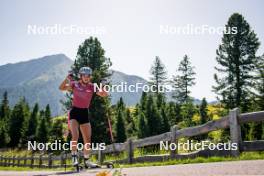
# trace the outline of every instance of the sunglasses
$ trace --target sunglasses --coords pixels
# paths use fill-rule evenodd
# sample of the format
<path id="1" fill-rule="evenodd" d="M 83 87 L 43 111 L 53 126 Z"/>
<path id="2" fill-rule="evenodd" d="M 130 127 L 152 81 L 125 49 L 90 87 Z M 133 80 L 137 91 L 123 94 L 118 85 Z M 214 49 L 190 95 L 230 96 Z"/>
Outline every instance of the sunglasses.
<path id="1" fill-rule="evenodd" d="M 81 76 L 91 77 L 92 76 L 87 74 L 86 76 L 86 74 L 82 74 Z"/>

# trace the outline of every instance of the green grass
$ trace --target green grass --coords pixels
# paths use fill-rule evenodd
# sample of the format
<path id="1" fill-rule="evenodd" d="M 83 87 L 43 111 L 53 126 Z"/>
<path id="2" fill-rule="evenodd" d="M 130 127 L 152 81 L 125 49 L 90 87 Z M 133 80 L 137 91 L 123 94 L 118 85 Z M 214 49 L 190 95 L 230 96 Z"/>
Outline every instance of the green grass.
<path id="1" fill-rule="evenodd" d="M 122 164 L 124 165 L 115 164 L 115 166 L 116 168 L 121 167 L 123 168 L 128 167 L 136 167 L 155 166 L 161 166 L 170 165 L 183 164 L 200 163 L 219 162 L 230 161 L 249 160 L 256 160 L 261 159 L 259 160 L 264 160 L 264 152 L 245 152 L 240 155 L 240 156 L 236 158 L 232 157 L 216 157 L 218 156 L 213 157 L 209 157 L 207 158 L 203 157 L 199 157 L 192 159 L 185 159 L 171 160 L 159 162 L 153 162 L 137 163 L 129 165 L 130 164 Z"/>

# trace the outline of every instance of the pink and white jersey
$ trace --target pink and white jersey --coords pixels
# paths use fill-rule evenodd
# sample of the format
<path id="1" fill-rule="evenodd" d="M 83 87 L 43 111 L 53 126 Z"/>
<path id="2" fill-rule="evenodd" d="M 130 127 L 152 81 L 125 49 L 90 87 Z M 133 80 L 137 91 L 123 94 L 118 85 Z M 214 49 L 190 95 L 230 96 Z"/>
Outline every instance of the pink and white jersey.
<path id="1" fill-rule="evenodd" d="M 73 90 L 73 97 L 72 104 L 74 107 L 81 108 L 89 108 L 90 104 L 94 91 L 94 85 L 91 83 L 89 83 L 86 85 L 85 86 L 83 85 L 78 81 L 71 81 L 70 84 Z"/>

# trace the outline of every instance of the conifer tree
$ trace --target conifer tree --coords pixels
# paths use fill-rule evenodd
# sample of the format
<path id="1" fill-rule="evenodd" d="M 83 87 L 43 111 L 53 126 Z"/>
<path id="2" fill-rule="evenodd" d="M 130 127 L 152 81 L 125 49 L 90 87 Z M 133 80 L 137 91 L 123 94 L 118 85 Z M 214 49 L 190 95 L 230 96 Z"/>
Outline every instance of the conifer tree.
<path id="1" fill-rule="evenodd" d="M 161 133 L 164 133 L 170 131 L 170 126 L 168 117 L 166 111 L 165 107 L 164 105 L 161 109 L 160 114 L 161 112 L 162 124 L 161 122 L 162 126 Z"/>
<path id="2" fill-rule="evenodd" d="M 10 139 L 8 131 L 8 127 L 6 122 L 2 120 L 0 120 L 0 148 L 4 147 L 8 146 L 7 145 L 10 141 Z"/>
<path id="3" fill-rule="evenodd" d="M 258 106 L 258 109 L 256 110 L 263 111 L 264 109 L 264 53 L 262 56 L 257 58 L 256 62 L 256 66 L 257 70 L 256 69 L 255 83 L 255 87 L 254 85 L 256 92 L 256 102 Z"/>
<path id="4" fill-rule="evenodd" d="M 149 133 L 148 132 L 148 125 L 147 127 L 145 116 L 143 112 L 140 112 L 138 115 L 138 121 L 137 130 L 137 134 L 138 138 L 143 138 L 147 137 Z"/>
<path id="5" fill-rule="evenodd" d="M 5 91 L 3 95 L 3 99 L 1 103 L 0 112 L 0 120 L 8 121 L 10 116 L 10 110 L 8 98 L 8 93 Z"/>
<path id="6" fill-rule="evenodd" d="M 252 71 L 256 68 L 254 64 L 256 58 L 255 54 L 260 44 L 256 35 L 248 23 L 241 14 L 235 13 L 227 21 L 226 28 L 232 29 L 236 29 L 237 32 L 224 34 L 223 33 L 222 42 L 216 52 L 217 55 L 216 60 L 219 65 L 215 69 L 220 74 L 215 74 L 214 77 L 217 84 L 212 88 L 217 94 L 221 102 L 229 109 L 240 107 L 242 112 L 245 112 L 249 110 L 250 102 L 250 96 L 253 79 Z"/>
<path id="7" fill-rule="evenodd" d="M 166 84 L 167 78 L 167 72 L 165 66 L 161 61 L 161 59 L 157 56 L 156 55 L 154 63 L 150 70 L 151 77 L 150 80 L 150 85 L 154 85 L 156 87 L 154 87 L 155 89 L 154 90 L 156 94 L 157 94 L 161 93 L 159 89 L 159 87 L 164 86 L 165 82 Z"/>
<path id="8" fill-rule="evenodd" d="M 207 102 L 205 98 L 203 98 L 201 104 L 199 108 L 200 114 L 200 124 L 203 124 L 207 122 L 208 120 L 209 122 L 208 115 Z"/>
<path id="9" fill-rule="evenodd" d="M 9 133 L 10 139 L 9 146 L 11 147 L 15 147 L 19 146 L 20 143 L 23 136 L 25 123 L 26 119 L 25 114 L 24 101 L 25 100 L 21 99 L 19 101 L 14 107 L 12 111 L 9 123 L 10 128 L 9 129 Z"/>
<path id="10" fill-rule="evenodd" d="M 121 142 L 125 142 L 127 137 L 126 134 L 124 119 L 124 111 L 123 111 L 121 106 L 117 106 L 117 110 L 116 121 L 115 125 L 116 139 L 115 137 L 116 142 L 120 143 Z"/>
<path id="11" fill-rule="evenodd" d="M 45 112 L 46 111 L 42 110 L 40 112 L 40 121 L 37 128 L 36 137 L 38 142 L 44 143 L 48 142 L 48 127 L 47 120 L 45 116 Z"/>
<path id="12" fill-rule="evenodd" d="M 9 132 L 8 134 L 9 128 L 9 122 L 11 110 L 9 107 L 8 95 L 9 94 L 5 91 L 3 95 L 3 99 L 0 106 L 0 147 L 6 147 L 6 146 L 10 141 Z"/>
<path id="13" fill-rule="evenodd" d="M 160 114 L 157 109 L 156 102 L 155 102 L 152 94 L 149 94 L 147 100 L 145 116 L 147 121 L 148 129 L 148 136 L 157 135 L 155 134 L 160 134 L 161 130 L 161 126 L 157 124 L 161 124 L 161 119 Z"/>
<path id="14" fill-rule="evenodd" d="M 33 111 L 31 113 L 27 129 L 26 134 L 27 139 L 30 140 L 35 140 L 37 127 L 38 125 L 38 121 L 39 117 L 38 116 L 39 106 L 37 102 L 34 106 Z"/>
<path id="15" fill-rule="evenodd" d="M 194 84 L 195 86 L 195 77 L 194 77 L 196 73 L 194 72 L 194 68 L 191 64 L 190 59 L 187 55 L 185 55 L 180 63 L 178 70 L 177 69 L 178 75 L 174 76 L 173 77 L 172 81 L 171 81 L 174 92 L 173 98 L 175 99 L 177 103 L 181 104 L 186 103 L 189 101 L 191 101 L 190 93 L 191 93 L 190 89 Z"/>
<path id="16" fill-rule="evenodd" d="M 169 115 L 167 115 L 168 117 L 170 126 L 174 126 L 175 125 L 181 121 L 182 121 L 181 114 L 181 106 L 178 104 L 174 102 L 170 102 L 167 104 L 166 113 Z"/>
<path id="17" fill-rule="evenodd" d="M 128 138 L 133 136 L 135 132 L 136 128 L 135 130 L 135 125 L 134 120 L 129 109 L 130 108 L 127 108 L 125 114 L 125 123 L 126 129 L 125 127 L 126 131 L 126 134 Z"/>

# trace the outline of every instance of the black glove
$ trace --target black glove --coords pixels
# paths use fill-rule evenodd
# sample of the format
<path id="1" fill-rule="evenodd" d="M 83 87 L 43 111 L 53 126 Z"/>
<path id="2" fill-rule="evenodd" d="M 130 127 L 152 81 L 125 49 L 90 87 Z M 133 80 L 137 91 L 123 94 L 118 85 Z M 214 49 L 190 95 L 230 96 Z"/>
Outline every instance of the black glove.
<path id="1" fill-rule="evenodd" d="M 107 83 L 108 82 L 106 78 L 105 80 L 104 78 L 100 80 L 100 84 L 102 84 L 102 86 L 105 86 Z"/>

